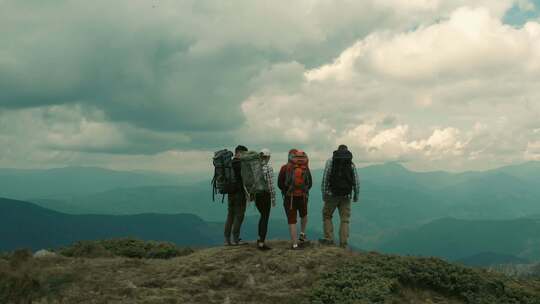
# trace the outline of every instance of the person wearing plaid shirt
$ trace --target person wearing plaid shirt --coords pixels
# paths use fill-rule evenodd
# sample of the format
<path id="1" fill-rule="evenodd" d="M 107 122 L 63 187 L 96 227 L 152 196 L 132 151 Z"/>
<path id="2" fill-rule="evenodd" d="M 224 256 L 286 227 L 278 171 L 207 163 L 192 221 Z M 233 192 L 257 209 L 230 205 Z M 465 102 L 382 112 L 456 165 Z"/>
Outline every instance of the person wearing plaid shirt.
<path id="1" fill-rule="evenodd" d="M 266 236 L 271 207 L 275 206 L 276 197 L 276 193 L 274 187 L 274 178 L 273 169 L 269 159 L 271 155 L 269 149 L 263 149 L 261 152 L 261 157 L 263 161 L 263 171 L 264 177 L 267 183 L 268 191 L 263 192 L 255 194 L 255 203 L 257 208 L 260 213 L 260 218 L 258 228 L 258 233 L 259 237 L 257 243 L 257 248 L 261 250 L 267 250 L 272 249 L 265 244 Z"/>
<path id="2" fill-rule="evenodd" d="M 331 158 L 326 162 L 321 187 L 324 203 L 322 212 L 323 222 L 324 238 L 319 240 L 321 244 L 330 245 L 334 245 L 334 236 L 332 219 L 334 211 L 338 208 L 340 219 L 340 229 L 339 234 L 340 242 L 340 246 L 344 248 L 348 247 L 349 228 L 351 209 L 351 198 L 353 202 L 357 202 L 358 200 L 360 185 L 357 169 L 353 162 L 351 160 L 352 180 L 352 186 L 349 193 L 344 195 L 337 195 L 332 192 L 332 187 L 330 182 L 331 178 L 333 163 L 333 158 Z M 335 153 L 348 153 L 352 160 L 352 156 L 345 145 L 340 145 Z"/>
<path id="3" fill-rule="evenodd" d="M 326 162 L 324 170 L 321 190 L 322 188 L 322 196 L 323 198 L 327 196 L 332 196 L 329 180 L 329 176 L 332 169 L 332 160 L 331 158 L 326 161 Z M 360 185 L 358 173 L 356 167 L 354 163 L 352 163 L 353 172 L 354 172 L 355 181 L 353 190 L 354 194 L 352 198 L 353 202 L 357 202 L 358 201 L 358 197 Z"/>

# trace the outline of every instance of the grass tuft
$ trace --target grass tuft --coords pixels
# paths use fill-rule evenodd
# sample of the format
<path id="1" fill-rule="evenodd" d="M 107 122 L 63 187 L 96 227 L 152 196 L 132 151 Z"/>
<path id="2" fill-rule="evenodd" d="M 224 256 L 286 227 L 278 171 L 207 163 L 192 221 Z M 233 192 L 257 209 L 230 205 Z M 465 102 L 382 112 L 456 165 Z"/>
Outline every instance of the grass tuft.
<path id="1" fill-rule="evenodd" d="M 77 242 L 71 246 L 60 249 L 59 253 L 68 257 L 83 257 L 87 258 L 106 257 L 111 257 L 115 256 L 133 258 L 164 259 L 168 259 L 180 256 L 188 255 L 194 252 L 191 248 L 178 248 L 175 244 L 167 242 L 145 241 L 132 238 L 123 238 L 121 239 L 116 239 L 92 241 L 83 241 Z"/>

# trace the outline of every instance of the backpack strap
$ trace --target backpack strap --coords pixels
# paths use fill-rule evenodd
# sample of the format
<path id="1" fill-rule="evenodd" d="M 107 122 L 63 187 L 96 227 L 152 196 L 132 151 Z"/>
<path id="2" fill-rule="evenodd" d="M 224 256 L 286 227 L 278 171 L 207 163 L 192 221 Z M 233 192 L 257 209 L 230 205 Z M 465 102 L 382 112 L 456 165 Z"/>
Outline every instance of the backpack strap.
<path id="1" fill-rule="evenodd" d="M 212 201 L 215 202 L 215 195 L 217 190 L 216 187 L 216 177 L 214 173 L 214 176 L 211 182 L 212 190 Z"/>

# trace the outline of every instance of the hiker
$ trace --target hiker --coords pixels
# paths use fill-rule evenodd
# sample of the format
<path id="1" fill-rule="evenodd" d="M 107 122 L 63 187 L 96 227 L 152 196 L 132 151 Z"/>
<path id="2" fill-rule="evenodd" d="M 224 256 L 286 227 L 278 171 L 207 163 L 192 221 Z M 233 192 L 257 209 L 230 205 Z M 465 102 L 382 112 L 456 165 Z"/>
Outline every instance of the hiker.
<path id="1" fill-rule="evenodd" d="M 275 202 L 276 198 L 273 179 L 274 177 L 273 169 L 270 162 L 271 152 L 267 149 L 262 149 L 260 153 L 262 161 L 262 169 L 267 186 L 267 191 L 260 192 L 255 194 L 255 203 L 260 215 L 258 227 L 258 233 L 257 248 L 260 250 L 267 250 L 272 249 L 265 244 L 271 207 L 275 207 L 276 203 Z"/>
<path id="2" fill-rule="evenodd" d="M 333 152 L 333 156 L 326 163 L 321 186 L 324 204 L 322 212 L 323 222 L 324 238 L 319 240 L 320 243 L 326 245 L 334 245 L 334 238 L 332 218 L 334 212 L 336 208 L 339 210 L 340 222 L 339 241 L 340 247 L 344 248 L 348 247 L 349 227 L 351 208 L 351 200 L 357 203 L 359 192 L 359 180 L 356 168 L 352 160 L 353 156 L 346 145 L 340 145 L 337 150 Z"/>
<path id="3" fill-rule="evenodd" d="M 246 197 L 243 189 L 243 185 L 241 173 L 241 165 L 240 158 L 243 153 L 248 151 L 247 147 L 240 145 L 235 148 L 235 154 L 232 160 L 232 166 L 235 186 L 228 192 L 228 212 L 224 230 L 225 244 L 226 246 L 235 245 L 246 245 L 247 243 L 243 242 L 240 237 L 240 231 L 246 209 Z M 231 232 L 233 238 L 231 243 Z"/>
<path id="4" fill-rule="evenodd" d="M 284 200 L 284 207 L 287 217 L 292 244 L 291 249 L 296 250 L 300 249 L 299 242 L 303 246 L 308 240 L 306 235 L 307 217 L 307 208 L 309 191 L 312 186 L 312 177 L 308 165 L 308 158 L 305 152 L 297 149 L 290 149 L 287 164 L 282 166 L 278 177 L 278 186 L 282 193 Z M 299 237 L 297 237 L 297 214 L 299 214 L 301 221 L 301 231 Z"/>

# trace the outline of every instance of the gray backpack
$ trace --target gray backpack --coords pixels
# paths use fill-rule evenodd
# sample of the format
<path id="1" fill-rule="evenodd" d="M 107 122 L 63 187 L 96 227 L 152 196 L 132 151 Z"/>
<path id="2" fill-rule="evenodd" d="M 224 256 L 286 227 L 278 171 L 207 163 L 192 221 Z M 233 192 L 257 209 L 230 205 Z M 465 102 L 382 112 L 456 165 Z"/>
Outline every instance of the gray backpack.
<path id="1" fill-rule="evenodd" d="M 251 197 L 254 193 L 255 194 L 268 191 L 268 186 L 264 175 L 263 168 L 263 162 L 259 153 L 255 151 L 248 151 L 243 153 L 240 158 L 241 162 L 241 174 L 245 190 L 247 195 Z"/>
<path id="2" fill-rule="evenodd" d="M 212 196 L 213 200 L 215 200 L 215 195 L 219 193 L 223 195 L 222 198 L 222 202 L 223 202 L 225 194 L 229 194 L 237 191 L 237 182 L 235 177 L 234 170 L 232 165 L 233 161 L 233 153 L 230 151 L 225 149 L 215 152 L 213 159 L 214 171 L 214 176 L 212 180 L 213 195 Z"/>

